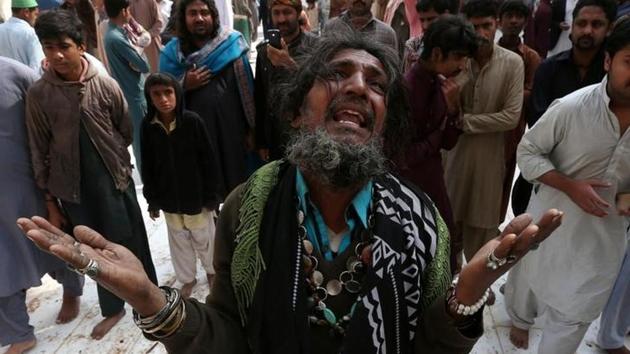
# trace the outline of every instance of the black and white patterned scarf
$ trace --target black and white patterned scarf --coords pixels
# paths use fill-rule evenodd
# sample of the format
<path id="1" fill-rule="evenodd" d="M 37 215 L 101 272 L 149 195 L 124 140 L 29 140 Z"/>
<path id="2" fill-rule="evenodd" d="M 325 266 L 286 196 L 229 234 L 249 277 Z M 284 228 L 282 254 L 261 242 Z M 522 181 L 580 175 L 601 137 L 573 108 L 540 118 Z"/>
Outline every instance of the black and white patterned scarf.
<path id="1" fill-rule="evenodd" d="M 392 175 L 386 174 L 375 179 L 372 200 L 372 209 L 374 242 L 372 246 L 372 264 L 365 277 L 354 314 L 348 326 L 341 353 L 356 354 L 412 353 L 415 332 L 422 315 L 423 295 L 423 273 L 436 254 L 439 218 L 431 201 L 424 194 L 413 189 Z M 306 282 L 301 260 L 301 242 L 297 236 L 295 173 L 295 166 L 283 166 L 277 169 L 279 174 L 276 184 L 266 200 L 258 242 L 265 267 L 258 277 L 255 291 L 247 309 L 246 328 L 251 347 L 255 353 L 309 353 L 309 334 L 306 305 Z"/>

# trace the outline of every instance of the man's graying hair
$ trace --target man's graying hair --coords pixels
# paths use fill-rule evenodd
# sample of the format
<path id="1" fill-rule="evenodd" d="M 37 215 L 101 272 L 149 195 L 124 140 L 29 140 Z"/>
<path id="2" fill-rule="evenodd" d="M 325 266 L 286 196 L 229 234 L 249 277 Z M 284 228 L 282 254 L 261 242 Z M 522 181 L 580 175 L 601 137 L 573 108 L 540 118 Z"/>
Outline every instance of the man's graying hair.
<path id="1" fill-rule="evenodd" d="M 306 97 L 316 80 L 325 80 L 335 75 L 330 69 L 329 63 L 340 51 L 348 49 L 364 50 L 375 57 L 381 62 L 388 78 L 387 87 L 385 95 L 387 107 L 383 140 L 386 155 L 390 157 L 399 152 L 408 134 L 408 105 L 400 74 L 401 70 L 398 55 L 393 49 L 389 48 L 366 36 L 354 33 L 329 34 L 321 38 L 318 44 L 298 60 L 298 69 L 280 85 L 275 90 L 273 107 L 277 107 L 276 116 L 291 121 L 298 117 Z"/>

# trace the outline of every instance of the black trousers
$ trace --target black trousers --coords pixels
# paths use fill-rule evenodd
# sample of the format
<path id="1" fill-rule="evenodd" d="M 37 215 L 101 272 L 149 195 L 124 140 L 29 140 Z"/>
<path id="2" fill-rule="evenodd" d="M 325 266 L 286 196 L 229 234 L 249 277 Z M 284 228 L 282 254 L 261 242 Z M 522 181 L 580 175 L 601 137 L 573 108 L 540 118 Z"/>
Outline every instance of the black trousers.
<path id="1" fill-rule="evenodd" d="M 523 213 L 526 211 L 531 194 L 533 185 L 525 180 L 521 173 L 515 183 L 512 191 L 512 195 L 511 199 L 512 209 L 515 216 Z"/>
<path id="2" fill-rule="evenodd" d="M 80 133 L 80 161 L 81 165 L 80 202 L 76 203 L 62 201 L 62 206 L 72 226 L 83 225 L 90 227 L 103 235 L 108 240 L 119 244 L 129 249 L 142 263 L 145 271 L 153 283 L 157 284 L 157 278 L 150 252 L 147 235 L 140 208 L 137 201 L 134 184 L 131 178 L 127 188 L 123 191 L 116 189 L 114 182 L 101 157 L 91 141 L 85 129 L 81 126 Z M 98 285 L 98 295 L 101 312 L 104 317 L 110 317 L 121 312 L 124 306 L 124 301 L 102 287 Z"/>

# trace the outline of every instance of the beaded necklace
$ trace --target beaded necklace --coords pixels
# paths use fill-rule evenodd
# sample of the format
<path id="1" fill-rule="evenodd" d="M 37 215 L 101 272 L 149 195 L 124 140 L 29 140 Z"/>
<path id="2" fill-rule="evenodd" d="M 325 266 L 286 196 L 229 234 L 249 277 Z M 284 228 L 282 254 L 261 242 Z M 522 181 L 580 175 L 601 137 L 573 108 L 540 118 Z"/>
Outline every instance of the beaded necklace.
<path id="1" fill-rule="evenodd" d="M 298 225 L 298 235 L 302 243 L 303 250 L 302 261 L 308 284 L 309 296 L 307 300 L 307 311 L 310 313 L 308 317 L 311 324 L 331 327 L 331 336 L 343 336 L 356 307 L 356 300 L 351 307 L 350 312 L 342 316 L 337 316 L 324 302 L 330 297 L 340 295 L 344 290 L 351 294 L 358 294 L 362 286 L 361 282 L 371 261 L 371 245 L 373 241 L 371 230 L 373 226 L 373 219 L 370 213 L 368 220 L 368 230 L 361 232 L 361 240 L 354 248 L 354 256 L 350 256 L 346 263 L 346 270 L 340 273 L 338 278 L 329 279 L 324 286 L 324 275 L 318 270 L 319 262 L 313 254 L 314 246 L 308 238 L 306 228 L 304 224 L 304 213 L 299 209 L 297 213 Z"/>

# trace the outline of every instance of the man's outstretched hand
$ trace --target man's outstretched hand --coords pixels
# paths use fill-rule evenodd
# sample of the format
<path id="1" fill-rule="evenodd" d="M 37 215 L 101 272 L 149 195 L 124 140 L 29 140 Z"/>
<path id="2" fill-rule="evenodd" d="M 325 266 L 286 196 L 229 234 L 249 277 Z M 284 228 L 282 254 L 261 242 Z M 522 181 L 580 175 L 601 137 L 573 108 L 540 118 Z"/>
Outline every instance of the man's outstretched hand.
<path id="1" fill-rule="evenodd" d="M 122 246 L 108 241 L 101 235 L 95 231 L 85 226 L 77 226 L 74 230 L 74 236 L 80 244 L 75 246 L 75 239 L 49 223 L 46 219 L 35 216 L 30 219 L 26 218 L 18 219 L 17 224 L 30 240 L 34 242 L 39 248 L 54 255 L 77 269 L 85 268 L 91 259 L 95 260 L 99 267 L 99 272 L 94 280 L 99 284 L 127 302 L 142 316 L 149 316 L 158 312 L 166 303 L 165 297 L 161 290 L 149 280 L 140 261 L 129 250 Z"/>
<path id="2" fill-rule="evenodd" d="M 472 305 L 482 297 L 486 289 L 490 287 L 495 281 L 505 273 L 517 262 L 530 251 L 532 247 L 544 241 L 561 224 L 563 213 L 555 209 L 551 209 L 546 211 L 539 221 L 534 225 L 531 215 L 522 214 L 513 219 L 500 235 L 482 247 L 461 271 L 456 291 L 458 302 L 467 305 Z M 486 266 L 488 256 L 493 250 L 497 258 L 513 257 L 514 262 L 505 264 L 494 271 Z"/>

